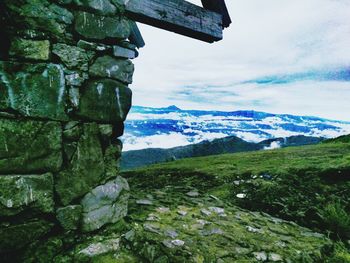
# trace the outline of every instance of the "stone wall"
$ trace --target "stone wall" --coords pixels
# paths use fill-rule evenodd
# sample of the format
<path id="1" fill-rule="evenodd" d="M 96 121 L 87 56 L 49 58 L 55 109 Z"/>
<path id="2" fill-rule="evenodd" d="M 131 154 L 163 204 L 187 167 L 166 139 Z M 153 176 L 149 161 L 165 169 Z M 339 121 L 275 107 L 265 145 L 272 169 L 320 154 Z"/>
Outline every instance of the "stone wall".
<path id="1" fill-rule="evenodd" d="M 130 22 L 123 14 L 123 9 L 119 0 L 3 0 L 0 4 L 1 37 L 0 52 L 0 256 L 10 262 L 15 262 L 14 255 L 18 256 L 30 245 L 53 236 L 68 233 L 73 236 L 97 230 L 110 223 L 115 223 L 126 215 L 129 185 L 126 180 L 118 175 L 118 160 L 121 154 L 122 144 L 118 139 L 123 133 L 123 123 L 131 106 L 132 91 L 127 87 L 132 81 L 134 67 L 130 60 L 138 56 L 137 48 L 127 40 L 130 34 Z"/>

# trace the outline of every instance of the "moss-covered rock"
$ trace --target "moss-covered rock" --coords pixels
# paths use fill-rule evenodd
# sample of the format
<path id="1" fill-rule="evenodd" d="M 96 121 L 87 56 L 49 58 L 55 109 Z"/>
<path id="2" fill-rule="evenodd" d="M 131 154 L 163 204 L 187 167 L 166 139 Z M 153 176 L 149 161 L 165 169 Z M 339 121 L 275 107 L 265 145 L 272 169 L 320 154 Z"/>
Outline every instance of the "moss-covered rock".
<path id="1" fill-rule="evenodd" d="M 99 186 L 94 189 L 83 198 L 81 202 L 83 209 L 83 219 L 82 230 L 86 232 L 93 231 L 99 229 L 106 224 L 111 223 L 116 223 L 121 219 L 126 216 L 127 212 L 128 201 L 129 195 L 129 186 L 126 180 L 120 176 L 115 179 L 109 182 L 104 185 Z"/>
<path id="2" fill-rule="evenodd" d="M 52 52 L 59 57 L 62 62 L 70 69 L 75 69 L 75 68 L 83 71 L 87 71 L 88 69 L 89 63 L 94 56 L 94 52 L 90 51 L 87 51 L 78 47 L 74 46 L 67 45 L 62 43 L 58 43 L 53 45 L 53 48 Z"/>
<path id="3" fill-rule="evenodd" d="M 120 59 L 116 59 L 109 56 L 102 56 L 104 57 L 99 57 L 91 67 L 89 72 L 92 76 L 105 78 L 109 78 L 117 80 L 127 84 L 132 84 L 132 78 L 134 70 L 134 66 L 130 60 Z"/>
<path id="4" fill-rule="evenodd" d="M 56 217 L 60 224 L 64 229 L 68 231 L 71 230 L 77 230 L 80 224 L 81 219 L 82 215 L 82 206 L 78 205 L 73 205 L 65 207 L 59 208 L 58 208 L 56 212 Z"/>
<path id="5" fill-rule="evenodd" d="M 130 28 L 129 21 L 122 17 L 106 17 L 98 15 L 85 12 L 77 12 L 75 16 L 76 17 L 75 24 L 75 30 L 81 35 L 86 38 L 90 39 L 94 39 L 101 40 L 110 38 L 119 39 L 119 40 L 128 38 L 130 34 Z"/>
<path id="6" fill-rule="evenodd" d="M 44 64 L 42 63 L 36 64 L 9 62 L 0 62 L 0 110 L 13 110 L 25 116 L 32 117 L 50 118 L 56 120 L 67 120 L 68 118 L 65 112 L 66 89 L 63 69 L 61 65 L 55 64 Z"/>
<path id="7" fill-rule="evenodd" d="M 10 56 L 12 56 L 26 59 L 41 60 L 47 60 L 49 59 L 50 51 L 50 42 L 47 40 L 31 40 L 19 38 L 16 38 L 11 41 L 11 46 L 9 52 Z"/>
<path id="8" fill-rule="evenodd" d="M 23 176 L 16 175 L 0 176 L 0 216 L 12 216 L 18 214 L 19 212 L 26 211 L 31 214 L 49 213 L 53 212 L 54 203 L 53 198 L 53 177 L 51 173 L 40 175 L 29 175 Z"/>
<path id="9" fill-rule="evenodd" d="M 68 166 L 65 170 L 59 173 L 55 179 L 56 191 L 63 205 L 67 205 L 75 199 L 82 196 L 108 178 L 105 178 L 105 166 L 103 160 L 103 156 L 102 149 L 99 137 L 99 129 L 97 124 L 84 124 L 84 129 L 83 134 L 78 141 L 76 149 L 72 155 L 72 157 Z"/>
<path id="10" fill-rule="evenodd" d="M 103 123 L 109 123 L 113 124 L 115 123 L 124 121 L 130 109 L 131 105 L 131 101 L 132 93 L 130 89 L 124 85 L 119 82 L 107 79 L 103 79 L 90 82 L 82 93 L 79 104 L 79 109 L 77 115 L 86 119 Z"/>
<path id="11" fill-rule="evenodd" d="M 62 131 L 60 123 L 55 122 L 33 121 L 10 120 L 0 119 L 0 174 L 28 174 L 40 172 L 56 172 L 61 168 L 62 162 L 62 140 L 61 135 Z"/>
<path id="12" fill-rule="evenodd" d="M 46 0 L 27 0 L 19 1 L 5 0 L 5 5 L 8 9 L 11 15 L 11 19 L 15 21 L 18 28 L 29 29 L 33 29 L 39 31 L 45 32 L 51 37 L 55 39 L 66 38 L 64 39 L 70 38 L 67 29 L 68 25 L 72 24 L 74 18 L 72 13 L 58 5 L 50 2 Z"/>
<path id="13" fill-rule="evenodd" d="M 75 0 L 73 1 L 76 5 L 91 9 L 94 12 L 96 12 L 102 15 L 112 15 L 116 13 L 117 9 L 115 5 L 111 4 L 112 3 L 108 0 Z"/>
<path id="14" fill-rule="evenodd" d="M 132 230 L 125 235 L 126 243 L 132 247 L 132 251 L 145 260 L 141 262 L 276 262 L 323 262 L 323 250 L 331 246 L 332 242 L 322 234 L 315 233 L 292 222 L 285 221 L 262 213 L 247 211 L 231 205 L 226 202 L 208 194 L 199 192 L 199 195 L 193 196 L 185 195 L 190 191 L 196 191 L 192 188 L 184 186 L 175 180 L 169 183 L 164 187 L 155 187 L 147 190 L 147 179 L 144 179 L 144 185 L 138 185 L 132 184 L 132 199 L 130 200 L 129 219 L 132 225 Z M 152 204 L 146 205 L 137 202 L 139 198 L 152 200 Z"/>

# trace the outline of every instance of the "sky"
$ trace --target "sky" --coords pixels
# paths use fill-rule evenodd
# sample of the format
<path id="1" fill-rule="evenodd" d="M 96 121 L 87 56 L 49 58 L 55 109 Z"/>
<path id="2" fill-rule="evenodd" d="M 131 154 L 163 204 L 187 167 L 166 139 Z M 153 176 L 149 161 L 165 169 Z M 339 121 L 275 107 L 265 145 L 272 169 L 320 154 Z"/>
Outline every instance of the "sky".
<path id="1" fill-rule="evenodd" d="M 226 0 L 233 23 L 224 32 L 224 37 L 222 41 L 210 44 L 145 25 L 138 24 L 147 45 L 140 50 L 140 56 L 134 60 L 136 68 L 132 85 L 134 105 L 157 107 L 175 105 L 183 109 L 198 109 L 231 111 L 238 110 L 252 110 L 276 113 L 316 116 L 333 119 L 350 121 L 350 0 L 344 0 Z M 189 2 L 200 4 L 199 0 L 193 0 Z"/>

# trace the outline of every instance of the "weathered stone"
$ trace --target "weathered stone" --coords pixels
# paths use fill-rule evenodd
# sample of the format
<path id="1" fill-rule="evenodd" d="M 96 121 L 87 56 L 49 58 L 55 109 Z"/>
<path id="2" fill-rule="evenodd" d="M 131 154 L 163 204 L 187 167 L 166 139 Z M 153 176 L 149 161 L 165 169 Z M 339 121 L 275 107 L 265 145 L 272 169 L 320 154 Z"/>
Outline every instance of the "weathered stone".
<path id="1" fill-rule="evenodd" d="M 72 13 L 66 9 L 61 7 L 46 0 L 34 0 L 18 1 L 6 0 L 5 4 L 10 12 L 13 19 L 27 28 L 50 33 L 51 37 L 58 39 L 68 36 L 66 35 L 67 25 L 72 23 L 74 18 Z"/>
<path id="2" fill-rule="evenodd" d="M 56 190 L 61 201 L 65 206 L 75 199 L 82 196 L 98 185 L 101 181 L 105 180 L 105 168 L 103 160 L 103 156 L 99 136 L 98 124 L 84 124 L 84 132 L 78 142 L 77 149 L 74 153 L 67 169 L 59 173 L 56 179 Z"/>
<path id="3" fill-rule="evenodd" d="M 125 18 L 119 17 L 106 17 L 85 12 L 77 12 L 76 15 L 75 30 L 81 35 L 87 38 L 94 39 L 102 40 L 107 38 L 122 39 L 127 39 L 130 34 L 130 27 L 129 22 Z"/>
<path id="4" fill-rule="evenodd" d="M 102 136 L 104 136 L 108 138 L 111 138 L 113 133 L 113 126 L 109 124 L 103 124 L 99 125 L 99 127 L 101 135 Z"/>
<path id="5" fill-rule="evenodd" d="M 268 257 L 269 261 L 276 262 L 282 262 L 283 260 L 283 259 L 279 254 L 273 253 L 269 253 Z"/>
<path id="6" fill-rule="evenodd" d="M 109 56 L 104 56 L 98 58 L 95 62 L 90 68 L 89 72 L 92 76 L 110 78 L 120 81 L 124 83 L 131 84 L 132 82 L 132 78 L 134 70 L 134 66 L 130 60 L 116 59 Z"/>
<path id="7" fill-rule="evenodd" d="M 83 6 L 103 15 L 112 15 L 116 13 L 117 8 L 107 0 L 74 0 L 74 3 L 79 6 Z"/>
<path id="8" fill-rule="evenodd" d="M 173 240 L 165 240 L 161 243 L 168 248 L 172 248 L 179 247 L 183 246 L 185 243 L 184 241 L 177 239 Z"/>
<path id="9" fill-rule="evenodd" d="M 47 221 L 38 219 L 39 220 L 35 220 L 24 223 L 12 225 L 11 224 L 7 225 L 0 225 L 0 253 L 3 252 L 13 251 L 22 248 L 38 239 L 49 232 L 53 225 Z"/>
<path id="10" fill-rule="evenodd" d="M 121 156 L 122 149 L 119 144 L 113 143 L 115 144 L 110 144 L 106 149 L 104 155 L 105 171 L 107 176 L 110 177 L 114 177 L 117 175 L 119 168 L 119 159 Z"/>
<path id="11" fill-rule="evenodd" d="M 80 70 L 87 71 L 88 69 L 89 63 L 94 56 L 94 52 L 85 50 L 75 46 L 66 45 L 66 44 L 59 43 L 54 45 L 53 44 L 53 48 L 52 52 L 59 57 L 64 64 L 70 69 L 74 69 L 75 68 Z"/>
<path id="12" fill-rule="evenodd" d="M 82 127 L 78 121 L 72 121 L 65 124 L 63 132 L 63 138 L 70 141 L 78 141 L 83 132 L 83 128 Z"/>
<path id="13" fill-rule="evenodd" d="M 67 85 L 74 86 L 78 87 L 83 85 L 84 81 L 86 81 L 89 77 L 87 73 L 83 72 L 69 72 L 69 73 L 65 75 L 66 83 Z"/>
<path id="14" fill-rule="evenodd" d="M 83 207 L 83 221 L 82 230 L 86 232 L 96 230 L 109 223 L 115 223 L 121 219 L 127 214 L 127 210 L 129 194 L 129 186 L 126 180 L 120 176 L 115 179 L 111 181 L 104 185 L 99 186 L 94 189 L 89 193 L 82 199 L 81 203 Z"/>
<path id="15" fill-rule="evenodd" d="M 122 121 L 118 122 L 114 122 L 115 125 L 113 127 L 113 132 L 114 138 L 117 138 L 123 136 L 124 132 L 124 122 Z M 121 146 L 122 148 L 122 145 Z"/>
<path id="16" fill-rule="evenodd" d="M 48 60 L 49 58 L 50 46 L 50 42 L 47 40 L 29 40 L 20 38 L 16 38 L 11 41 L 11 46 L 9 52 L 10 56 L 11 56 L 28 59 L 41 60 Z"/>
<path id="17" fill-rule="evenodd" d="M 79 88 L 75 87 L 70 87 L 68 93 L 69 102 L 69 106 L 70 106 L 67 111 L 68 113 L 74 110 L 78 109 L 79 105 L 80 97 L 80 92 Z"/>
<path id="18" fill-rule="evenodd" d="M 64 155 L 67 161 L 70 162 L 71 162 L 73 157 L 76 152 L 77 148 L 77 144 L 79 143 L 75 142 L 64 142 L 63 146 L 64 154 L 66 155 Z"/>
<path id="19" fill-rule="evenodd" d="M 0 122 L 0 174 L 28 174 L 35 173 L 38 171 L 47 172 L 49 171 L 56 172 L 60 169 L 62 164 L 61 133 L 61 127 L 60 123 L 54 122 L 32 121 L 11 120 L 1 119 Z"/>
<path id="20" fill-rule="evenodd" d="M 263 252 L 254 252 L 253 254 L 256 259 L 256 260 L 264 262 L 267 261 L 268 258 L 266 252 L 262 251 Z"/>
<path id="21" fill-rule="evenodd" d="M 79 105 L 79 109 L 76 114 L 81 117 L 94 121 L 102 123 L 114 123 L 124 121 L 130 109 L 131 105 L 131 100 L 132 94 L 131 90 L 124 85 L 116 81 L 106 79 L 90 82 L 81 95 Z"/>
<path id="22" fill-rule="evenodd" d="M 138 199 L 140 200 L 136 200 L 136 204 L 143 205 L 153 205 L 153 202 L 151 200 L 145 199 Z"/>
<path id="23" fill-rule="evenodd" d="M 113 55 L 116 57 L 121 58 L 132 59 L 136 58 L 138 54 L 136 50 L 133 50 L 119 46 L 114 46 L 113 49 Z"/>
<path id="24" fill-rule="evenodd" d="M 78 205 L 72 205 L 67 207 L 59 208 L 57 209 L 56 214 L 57 219 L 65 230 L 74 230 L 78 229 L 80 222 L 80 221 L 82 214 L 82 206 Z"/>
<path id="25" fill-rule="evenodd" d="M 40 40 L 48 38 L 48 34 L 44 32 L 31 29 L 26 29 L 22 30 L 19 30 L 16 34 L 26 39 Z"/>
<path id="26" fill-rule="evenodd" d="M 31 214 L 42 213 L 48 213 L 53 212 L 54 203 L 53 198 L 53 178 L 52 174 L 48 173 L 43 175 L 27 175 L 23 176 L 17 175 L 0 176 L 0 216 L 12 216 L 17 214 L 28 209 Z"/>
<path id="27" fill-rule="evenodd" d="M 65 106 L 66 90 L 64 74 L 62 67 L 56 64 L 45 64 L 41 63 L 37 64 L 20 63 L 12 62 L 0 62 L 0 109 L 7 110 L 13 110 L 25 116 L 48 118 L 56 120 L 67 120 L 68 118 L 65 112 Z"/>
<path id="28" fill-rule="evenodd" d="M 120 239 L 116 237 L 115 238 L 111 238 L 100 241 L 96 241 L 84 246 L 81 246 L 81 248 L 77 249 L 78 251 L 75 256 L 78 261 L 76 262 L 89 262 L 93 259 L 96 258 L 101 255 L 109 253 L 116 253 L 120 248 Z M 102 240 L 102 237 L 98 238 Z"/>
<path id="29" fill-rule="evenodd" d="M 112 46 L 107 45 L 100 43 L 89 42 L 84 40 L 79 40 L 77 44 L 77 46 L 81 48 L 86 50 L 99 51 L 107 51 L 112 50 Z"/>
<path id="30" fill-rule="evenodd" d="M 129 41 L 124 40 L 119 42 L 118 41 L 118 46 L 119 46 L 132 50 L 136 51 L 137 50 L 137 46 L 129 42 Z"/>
<path id="31" fill-rule="evenodd" d="M 187 192 L 186 195 L 190 197 L 198 197 L 199 195 L 198 191 L 189 191 L 191 192 Z"/>

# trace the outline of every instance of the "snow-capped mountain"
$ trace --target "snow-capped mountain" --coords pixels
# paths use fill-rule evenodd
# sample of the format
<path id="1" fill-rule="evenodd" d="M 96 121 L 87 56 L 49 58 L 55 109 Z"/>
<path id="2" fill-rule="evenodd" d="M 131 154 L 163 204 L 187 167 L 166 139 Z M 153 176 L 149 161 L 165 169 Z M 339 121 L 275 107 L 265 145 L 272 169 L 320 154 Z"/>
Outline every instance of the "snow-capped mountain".
<path id="1" fill-rule="evenodd" d="M 171 106 L 166 108 L 154 108 L 138 106 L 133 106 L 129 114 L 126 122 L 125 133 L 123 137 L 124 151 L 151 148 L 167 148 L 191 144 L 198 143 L 204 140 L 210 140 L 233 135 L 249 142 L 258 142 L 268 139 L 300 135 L 317 137 L 332 138 L 350 133 L 350 122 L 330 120 L 316 117 L 304 116 L 297 116 L 285 114 L 275 114 L 253 111 L 235 111 L 231 112 L 215 111 L 187 110 L 182 110 L 175 106 Z"/>

